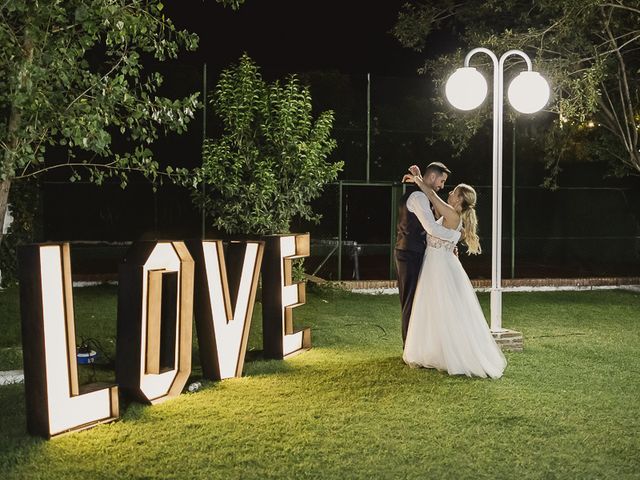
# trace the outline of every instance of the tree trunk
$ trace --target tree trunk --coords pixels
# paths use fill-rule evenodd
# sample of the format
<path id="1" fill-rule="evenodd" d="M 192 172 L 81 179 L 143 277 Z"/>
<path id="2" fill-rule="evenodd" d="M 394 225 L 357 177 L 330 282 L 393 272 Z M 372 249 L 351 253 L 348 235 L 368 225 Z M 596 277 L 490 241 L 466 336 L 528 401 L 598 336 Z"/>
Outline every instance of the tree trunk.
<path id="1" fill-rule="evenodd" d="M 0 224 L 3 226 L 0 229 L 0 243 L 1 245 L 4 235 L 4 221 L 8 204 L 8 200 L 11 183 L 11 180 L 6 179 L 0 183 Z"/>
<path id="2" fill-rule="evenodd" d="M 15 149 L 17 144 L 15 136 L 20 122 L 21 117 L 20 113 L 14 108 L 12 108 L 7 131 L 9 140 L 9 150 L 5 152 L 4 159 L 4 166 L 6 170 L 13 170 L 13 165 L 14 159 L 12 158 L 15 153 Z M 9 194 L 12 181 L 12 177 L 8 177 L 0 182 L 0 244 L 1 246 L 4 236 L 4 221 L 8 204 Z"/>
<path id="3" fill-rule="evenodd" d="M 15 167 L 15 160 L 16 150 L 18 146 L 17 137 L 17 133 L 21 123 L 22 112 L 12 104 L 11 111 L 7 128 L 8 149 L 5 152 L 3 169 L 7 176 L 0 184 L 0 224 L 2 227 L 0 230 L 0 246 L 4 236 L 4 220 L 8 204 L 9 194 L 13 176 L 7 172 L 12 172 Z M 26 70 L 27 66 L 31 64 L 33 60 L 34 45 L 29 33 L 28 28 L 25 28 L 23 40 L 24 60 L 24 64 L 23 68 Z M 27 81 L 27 75 L 23 75 L 22 81 L 20 86 L 23 88 Z"/>

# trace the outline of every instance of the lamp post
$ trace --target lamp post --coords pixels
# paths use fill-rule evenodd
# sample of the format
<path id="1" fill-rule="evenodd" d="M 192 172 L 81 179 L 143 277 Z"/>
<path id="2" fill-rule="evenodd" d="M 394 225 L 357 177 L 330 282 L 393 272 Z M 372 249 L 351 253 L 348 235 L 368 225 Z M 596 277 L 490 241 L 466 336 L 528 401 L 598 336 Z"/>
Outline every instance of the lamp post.
<path id="1" fill-rule="evenodd" d="M 548 102 L 550 91 L 548 83 L 539 73 L 532 71 L 531 59 L 521 50 L 509 50 L 502 55 L 499 60 L 493 52 L 485 48 L 475 48 L 466 55 L 463 66 L 451 75 L 447 81 L 445 92 L 448 100 L 454 107 L 463 110 L 471 110 L 477 108 L 485 99 L 487 92 L 487 83 L 483 76 L 474 68 L 469 66 L 470 58 L 477 53 L 485 53 L 492 59 L 494 68 L 493 77 L 493 132 L 492 229 L 492 265 L 491 308 L 491 331 L 496 332 L 503 332 L 502 324 L 501 249 L 502 228 L 502 159 L 503 141 L 504 63 L 509 56 L 516 55 L 522 57 L 527 65 L 527 70 L 520 73 L 510 84 L 508 90 L 509 103 L 521 113 L 533 113 L 542 109 Z"/>

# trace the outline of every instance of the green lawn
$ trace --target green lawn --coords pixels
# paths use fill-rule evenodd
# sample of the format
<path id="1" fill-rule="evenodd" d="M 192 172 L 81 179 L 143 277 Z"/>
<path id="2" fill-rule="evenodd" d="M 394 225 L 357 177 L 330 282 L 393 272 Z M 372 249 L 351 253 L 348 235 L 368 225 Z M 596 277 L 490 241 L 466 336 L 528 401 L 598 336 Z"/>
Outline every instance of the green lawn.
<path id="1" fill-rule="evenodd" d="M 454 378 L 438 372 L 406 368 L 402 362 L 397 296 L 367 296 L 326 289 L 314 289 L 308 296 L 308 304 L 296 310 L 298 322 L 311 326 L 314 349 L 287 361 L 248 361 L 244 378 L 204 384 L 203 389 L 156 406 L 121 403 L 122 418 L 115 423 L 45 441 L 25 434 L 23 385 L 0 387 L 0 478 L 198 478 L 209 479 L 356 478 L 488 478 L 640 478 L 640 293 L 625 291 L 516 293 L 504 294 L 504 325 L 524 332 L 525 352 L 508 354 L 509 364 L 501 380 Z M 104 287 L 76 290 L 77 334 L 96 337 L 109 349 L 115 330 L 116 288 Z M 15 290 L 0 291 L 0 369 L 19 366 L 19 332 Z M 259 331 L 254 331 L 250 342 L 253 349 L 260 348 Z M 480 295 L 485 310 L 489 295 Z M 108 370 L 97 373 L 107 377 L 113 374 Z"/>

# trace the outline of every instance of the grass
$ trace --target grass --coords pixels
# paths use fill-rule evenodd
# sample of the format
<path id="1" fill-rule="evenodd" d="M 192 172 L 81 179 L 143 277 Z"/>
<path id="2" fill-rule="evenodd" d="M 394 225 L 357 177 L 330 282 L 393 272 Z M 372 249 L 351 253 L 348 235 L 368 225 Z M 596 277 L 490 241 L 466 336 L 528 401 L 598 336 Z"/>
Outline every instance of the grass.
<path id="1" fill-rule="evenodd" d="M 256 478 L 488 478 L 640 478 L 640 293 L 625 291 L 514 293 L 504 294 L 504 324 L 525 333 L 525 352 L 508 354 L 509 364 L 502 379 L 494 381 L 450 376 L 430 370 L 409 369 L 402 364 L 399 331 L 399 306 L 396 296 L 364 296 L 322 288 L 309 293 L 307 305 L 296 310 L 298 322 L 312 326 L 313 350 L 286 361 L 249 361 L 243 378 L 205 384 L 202 389 L 157 406 L 121 405 L 122 417 L 118 422 L 46 441 L 25 434 L 23 385 L 0 387 L 0 470 L 3 478 Z M 109 286 L 75 291 L 78 334 L 85 328 L 105 342 L 115 333 L 115 289 Z M 0 308 L 4 315 L 0 321 L 0 347 L 8 348 L 20 343 L 14 290 L 0 292 Z M 249 345 L 260 348 L 259 330 L 254 329 Z M 486 310 L 489 296 L 480 295 L 481 303 Z"/>

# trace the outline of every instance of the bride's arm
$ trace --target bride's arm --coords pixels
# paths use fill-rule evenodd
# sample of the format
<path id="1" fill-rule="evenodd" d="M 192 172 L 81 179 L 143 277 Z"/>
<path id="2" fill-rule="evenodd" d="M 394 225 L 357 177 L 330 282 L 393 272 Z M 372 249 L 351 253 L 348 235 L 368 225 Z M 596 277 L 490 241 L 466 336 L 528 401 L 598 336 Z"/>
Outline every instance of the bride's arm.
<path id="1" fill-rule="evenodd" d="M 452 229 L 447 228 L 439 223 L 437 223 L 431 210 L 428 198 L 423 193 L 415 191 L 409 196 L 406 202 L 407 209 L 411 212 L 415 214 L 425 231 L 430 235 L 455 243 L 460 239 L 460 232 Z"/>

